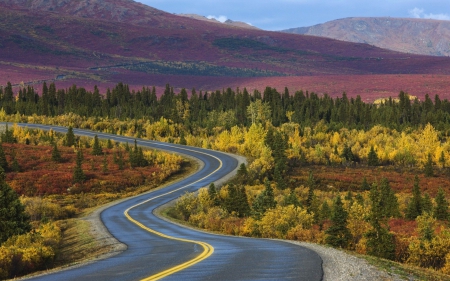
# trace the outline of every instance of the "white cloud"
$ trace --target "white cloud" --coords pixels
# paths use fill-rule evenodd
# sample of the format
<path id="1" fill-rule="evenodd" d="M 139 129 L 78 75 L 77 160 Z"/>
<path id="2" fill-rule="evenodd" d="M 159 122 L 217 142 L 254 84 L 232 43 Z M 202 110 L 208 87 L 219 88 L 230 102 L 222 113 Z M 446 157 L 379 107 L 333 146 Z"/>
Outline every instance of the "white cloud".
<path id="1" fill-rule="evenodd" d="M 431 13 L 429 14 L 425 14 L 424 17 L 425 18 L 440 20 L 450 20 L 450 16 L 447 14 L 435 14 Z"/>
<path id="2" fill-rule="evenodd" d="M 409 15 L 414 18 L 437 19 L 435 20 L 450 20 L 450 15 L 442 13 L 438 14 L 428 13 L 427 15 L 424 10 L 416 7 L 413 9 L 409 10 Z"/>
<path id="3" fill-rule="evenodd" d="M 228 19 L 226 16 L 221 15 L 217 17 L 217 16 L 210 15 L 206 17 L 209 19 L 214 19 L 218 21 L 223 23 L 224 22 Z"/>
<path id="4" fill-rule="evenodd" d="M 416 7 L 413 9 L 409 10 L 409 15 L 414 18 L 422 18 L 420 17 L 424 14 L 424 10 L 422 9 L 420 9 Z"/>

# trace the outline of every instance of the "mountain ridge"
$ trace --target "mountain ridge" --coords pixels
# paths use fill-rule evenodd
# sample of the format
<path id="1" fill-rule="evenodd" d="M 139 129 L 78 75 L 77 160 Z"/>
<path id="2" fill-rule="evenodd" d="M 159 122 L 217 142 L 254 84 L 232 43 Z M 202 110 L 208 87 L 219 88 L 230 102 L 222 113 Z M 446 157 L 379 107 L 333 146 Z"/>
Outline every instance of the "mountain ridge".
<path id="1" fill-rule="evenodd" d="M 377 17 L 348 17 L 350 18 L 339 19 L 316 25 L 307 27 L 292 28 L 282 31 L 285 32 L 306 35 L 318 36 L 351 42 L 360 43 L 364 43 L 387 49 L 406 53 L 410 53 L 423 55 L 446 56 L 450 56 L 450 21 L 427 19 L 405 18 Z"/>

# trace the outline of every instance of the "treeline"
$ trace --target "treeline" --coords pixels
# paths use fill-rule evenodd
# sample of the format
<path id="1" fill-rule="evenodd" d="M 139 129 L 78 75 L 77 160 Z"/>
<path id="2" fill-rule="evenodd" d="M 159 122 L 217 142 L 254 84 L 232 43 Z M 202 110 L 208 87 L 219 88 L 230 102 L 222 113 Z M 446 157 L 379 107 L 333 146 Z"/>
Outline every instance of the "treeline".
<path id="1" fill-rule="evenodd" d="M 427 93 L 424 100 L 412 99 L 407 93 L 401 92 L 397 99 L 389 98 L 379 104 L 365 103 L 360 96 L 349 99 L 345 93 L 341 97 L 333 98 L 326 94 L 322 95 L 300 91 L 291 94 L 286 87 L 282 93 L 268 86 L 263 93 L 256 90 L 251 94 L 246 90 L 226 88 L 221 91 L 198 92 L 193 88 L 188 95 L 187 89 L 182 89 L 177 94 L 169 84 L 159 98 L 154 88 L 145 87 L 138 91 L 130 90 L 128 85 L 121 83 L 101 94 L 96 86 L 92 92 L 74 85 L 67 89 L 57 89 L 54 83 L 48 85 L 44 83 L 40 94 L 31 86 L 22 88 L 15 94 L 9 82 L 5 88 L 0 87 L 0 106 L 9 114 L 14 114 L 55 116 L 63 114 L 72 113 L 87 117 L 101 117 L 118 118 L 122 120 L 140 118 L 156 121 L 163 117 L 176 123 L 185 125 L 188 129 L 198 126 L 205 128 L 220 126 L 229 129 L 234 126 L 248 126 L 258 118 L 262 121 L 270 121 L 275 127 L 289 121 L 301 124 L 305 127 L 313 125 L 320 121 L 325 122 L 331 131 L 342 128 L 367 130 L 376 125 L 381 125 L 392 129 L 401 130 L 409 127 L 416 128 L 429 123 L 446 134 L 450 128 L 450 103 L 447 99 L 441 100 L 437 94 L 433 101 Z M 254 112 L 249 112 L 248 107 L 254 102 Z"/>

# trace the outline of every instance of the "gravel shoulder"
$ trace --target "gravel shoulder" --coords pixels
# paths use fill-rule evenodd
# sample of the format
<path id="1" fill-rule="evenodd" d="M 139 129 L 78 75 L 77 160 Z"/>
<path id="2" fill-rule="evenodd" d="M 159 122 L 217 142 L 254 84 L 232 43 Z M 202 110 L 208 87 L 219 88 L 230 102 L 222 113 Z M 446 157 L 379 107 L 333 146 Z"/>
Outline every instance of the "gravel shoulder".
<path id="1" fill-rule="evenodd" d="M 371 265 L 364 259 L 348 254 L 344 251 L 321 245 L 303 242 L 287 240 L 282 240 L 284 241 L 304 247 L 313 250 L 319 254 L 323 261 L 324 281 L 371 281 L 375 280 L 394 281 L 407 280 L 396 275 L 392 275 L 377 268 Z"/>

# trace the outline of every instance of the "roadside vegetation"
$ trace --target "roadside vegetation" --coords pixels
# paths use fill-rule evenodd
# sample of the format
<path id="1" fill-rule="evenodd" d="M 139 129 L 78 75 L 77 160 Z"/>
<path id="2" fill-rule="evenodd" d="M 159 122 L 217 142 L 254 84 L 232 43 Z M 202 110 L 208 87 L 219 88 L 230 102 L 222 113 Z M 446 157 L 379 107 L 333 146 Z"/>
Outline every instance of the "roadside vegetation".
<path id="1" fill-rule="evenodd" d="M 154 89 L 145 88 L 137 92 L 130 92 L 127 85 L 121 84 L 101 95 L 97 88 L 93 93 L 74 86 L 67 90 L 57 90 L 54 84 L 47 88 L 45 84 L 40 97 L 31 87 L 23 88 L 16 94 L 9 88 L 2 89 L 0 121 L 61 125 L 213 149 L 244 155 L 250 162 L 240 167 L 236 178 L 220 188 L 212 185 L 199 191 L 198 195 L 184 194 L 170 214 L 197 227 L 234 235 L 290 239 L 328 245 L 445 274 L 450 274 L 450 242 L 448 198 L 450 167 L 450 102 L 435 96 L 433 100 L 427 95 L 423 102 L 401 91 L 398 97 L 381 100 L 376 104 L 364 103 L 360 97 L 348 98 L 345 94 L 336 99 L 301 91 L 291 94 L 286 90 L 281 94 L 269 86 L 264 93 L 227 89 L 209 93 L 181 90 L 177 95 L 169 85 L 158 99 Z M 127 176 L 124 184 L 130 183 L 130 187 L 144 183 L 148 177 L 145 173 L 159 163 L 152 152 L 143 152 L 144 158 L 154 166 L 139 170 L 141 152 L 130 143 L 128 147 L 105 143 L 101 144 L 103 155 L 95 155 L 95 139 L 78 138 L 70 148 L 65 148 L 69 137 L 55 139 L 50 132 L 41 134 L 47 137 L 48 164 L 55 147 L 61 150 L 61 158 L 71 163 L 67 186 L 56 187 L 47 194 L 61 193 L 66 201 L 72 193 L 102 195 L 98 192 L 122 192 L 115 187 L 105 183 L 101 175 L 92 175 L 89 170 L 103 171 L 103 160 L 113 176 L 116 169 L 121 176 L 133 171 L 141 171 L 139 175 Z M 6 173 L 7 180 L 16 192 L 32 196 L 34 191 L 40 193 L 39 180 L 45 181 L 44 175 L 35 176 L 34 188 L 18 181 L 23 172 L 10 171 Z M 12 134 L 19 143 L 28 143 L 31 148 L 41 137 L 13 125 Z M 20 154 L 9 151 L 7 158 L 12 168 L 15 156 L 20 167 Z M 121 152 L 131 171 L 119 171 Z M 5 141 L 2 146 L 17 151 L 16 146 Z M 76 172 L 81 165 L 82 174 Z"/>
<path id="2" fill-rule="evenodd" d="M 50 131 L 33 130 L 14 126 L 3 131 L 0 149 L 0 194 L 1 206 L 0 218 L 2 222 L 0 240 L 0 279 L 16 277 L 39 270 L 47 269 L 97 256 L 109 250 L 90 235 L 88 222 L 77 219 L 96 207 L 115 200 L 132 196 L 157 187 L 178 173 L 185 173 L 190 167 L 180 156 L 152 150 L 144 150 L 133 145 L 115 143 L 110 140 L 103 140 L 74 136 L 71 127 L 65 135 Z"/>

